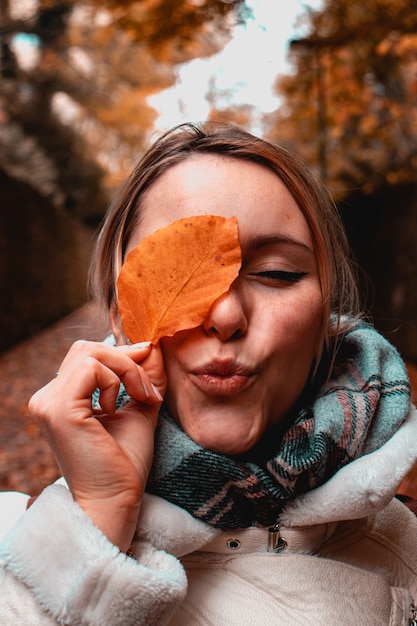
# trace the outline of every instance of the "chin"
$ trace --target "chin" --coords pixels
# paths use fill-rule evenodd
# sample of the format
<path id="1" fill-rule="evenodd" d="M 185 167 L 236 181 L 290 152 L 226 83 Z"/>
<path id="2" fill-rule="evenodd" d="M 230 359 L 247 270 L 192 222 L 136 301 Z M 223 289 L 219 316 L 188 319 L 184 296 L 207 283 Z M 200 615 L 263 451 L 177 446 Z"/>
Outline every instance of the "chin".
<path id="1" fill-rule="evenodd" d="M 217 432 L 213 433 L 189 431 L 185 431 L 189 437 L 199 445 L 206 449 L 226 455 L 240 455 L 247 452 L 256 445 L 261 437 L 261 435 L 255 437 L 253 433 L 247 434 L 237 433 L 235 437 L 231 438 L 231 429 L 227 429 L 227 433 Z"/>

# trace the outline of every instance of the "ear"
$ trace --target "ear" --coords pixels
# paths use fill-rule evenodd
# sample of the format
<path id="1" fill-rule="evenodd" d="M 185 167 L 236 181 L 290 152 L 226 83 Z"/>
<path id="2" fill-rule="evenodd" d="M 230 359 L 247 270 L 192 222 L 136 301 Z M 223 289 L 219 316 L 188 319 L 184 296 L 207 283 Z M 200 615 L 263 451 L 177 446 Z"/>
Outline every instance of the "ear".
<path id="1" fill-rule="evenodd" d="M 124 345 L 128 343 L 128 341 L 123 331 L 122 326 L 120 315 L 115 302 L 113 302 L 110 308 L 109 315 L 111 328 L 114 336 L 116 340 L 116 345 Z"/>

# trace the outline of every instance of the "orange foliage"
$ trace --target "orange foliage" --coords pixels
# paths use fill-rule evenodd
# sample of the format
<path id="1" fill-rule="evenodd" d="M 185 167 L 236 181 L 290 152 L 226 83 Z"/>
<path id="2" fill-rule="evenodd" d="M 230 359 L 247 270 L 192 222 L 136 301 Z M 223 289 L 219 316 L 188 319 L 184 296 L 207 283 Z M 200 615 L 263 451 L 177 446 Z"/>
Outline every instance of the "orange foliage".
<path id="1" fill-rule="evenodd" d="M 417 151 L 417 91 L 415 78 L 417 65 L 417 6 L 403 0 L 367 0 L 366 4 L 358 0 L 325 0 L 321 10 L 305 14 L 310 34 L 303 39 L 294 41 L 290 49 L 295 68 L 292 74 L 279 80 L 276 88 L 285 99 L 283 109 L 269 118 L 270 138 L 291 141 L 308 161 L 319 163 L 325 150 L 327 181 L 337 200 L 357 188 L 368 194 L 388 184 L 414 183 L 416 175 L 412 160 Z"/>

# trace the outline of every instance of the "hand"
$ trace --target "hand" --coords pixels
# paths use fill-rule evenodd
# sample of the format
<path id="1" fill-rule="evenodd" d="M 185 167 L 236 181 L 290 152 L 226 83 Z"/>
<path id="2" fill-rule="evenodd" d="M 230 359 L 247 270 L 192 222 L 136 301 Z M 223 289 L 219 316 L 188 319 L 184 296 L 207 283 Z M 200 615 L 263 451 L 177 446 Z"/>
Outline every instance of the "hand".
<path id="1" fill-rule="evenodd" d="M 34 395 L 29 402 L 29 410 L 37 420 L 51 447 L 74 498 L 109 539 L 123 550 L 127 549 L 135 531 L 140 505 L 153 457 L 154 435 L 159 409 L 166 385 L 161 350 L 148 344 L 129 346 L 111 347 L 100 343 L 79 341 L 73 345 L 59 369 L 59 375 Z M 132 400 L 120 410 L 114 410 L 121 381 Z M 96 388 L 100 389 L 100 411 L 92 410 L 92 395 Z"/>

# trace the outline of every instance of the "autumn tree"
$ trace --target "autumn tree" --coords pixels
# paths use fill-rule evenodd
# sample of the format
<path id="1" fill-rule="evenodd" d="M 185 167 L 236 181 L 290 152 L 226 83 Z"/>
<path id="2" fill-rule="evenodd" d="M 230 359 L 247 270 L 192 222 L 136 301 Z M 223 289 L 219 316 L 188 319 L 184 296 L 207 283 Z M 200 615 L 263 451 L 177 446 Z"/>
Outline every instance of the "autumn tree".
<path id="1" fill-rule="evenodd" d="M 224 45 L 236 20 L 243 19 L 244 0 L 174 0 L 128 0 L 122 3 L 111 0 L 38 0 L 33 10 L 25 9 L 25 2 L 0 0 L 1 65 L 0 100 L 0 167 L 14 177 L 25 181 L 56 205 L 89 220 L 94 220 L 102 214 L 107 188 L 112 189 L 123 178 L 141 147 L 157 114 L 147 103 L 148 96 L 175 83 L 177 65 L 194 57 L 210 55 Z"/>
<path id="2" fill-rule="evenodd" d="M 387 184 L 392 185 L 416 180 L 417 150 L 417 80 L 417 6 L 405 0 L 325 0 L 321 10 L 304 13 L 309 33 L 305 38 L 291 42 L 290 57 L 295 71 L 277 81 L 277 90 L 283 97 L 283 105 L 270 121 L 272 137 L 281 137 L 296 144 L 309 161 L 318 164 L 337 197 L 344 197 L 353 189 L 360 189 L 369 194 Z"/>

